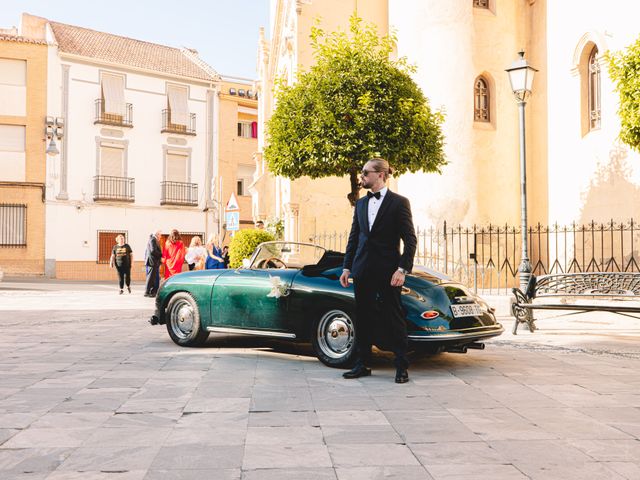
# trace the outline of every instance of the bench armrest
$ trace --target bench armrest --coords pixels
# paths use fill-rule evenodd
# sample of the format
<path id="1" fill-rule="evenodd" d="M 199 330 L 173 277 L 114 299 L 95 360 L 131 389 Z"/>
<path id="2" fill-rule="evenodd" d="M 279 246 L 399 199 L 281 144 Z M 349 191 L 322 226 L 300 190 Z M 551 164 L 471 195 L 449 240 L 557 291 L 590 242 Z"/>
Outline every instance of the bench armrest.
<path id="1" fill-rule="evenodd" d="M 530 297 L 529 297 L 518 288 L 512 288 L 512 292 L 515 297 L 516 302 L 515 303 L 519 305 L 524 304 L 530 304 L 532 300 Z"/>

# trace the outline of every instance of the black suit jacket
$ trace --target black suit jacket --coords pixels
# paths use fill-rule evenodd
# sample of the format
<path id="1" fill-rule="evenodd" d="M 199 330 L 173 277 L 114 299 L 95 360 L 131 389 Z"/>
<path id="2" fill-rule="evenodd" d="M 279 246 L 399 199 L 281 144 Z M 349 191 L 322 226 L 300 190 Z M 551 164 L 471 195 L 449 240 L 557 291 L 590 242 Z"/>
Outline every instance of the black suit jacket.
<path id="1" fill-rule="evenodd" d="M 145 265 L 150 267 L 157 266 L 161 264 L 162 255 L 162 251 L 158 241 L 154 234 L 151 234 L 145 252 Z"/>
<path id="2" fill-rule="evenodd" d="M 366 275 L 385 276 L 390 277 L 397 268 L 401 267 L 410 272 L 412 268 L 417 242 L 414 229 L 410 205 L 408 199 L 391 191 L 387 190 L 376 216 L 374 223 L 370 232 L 368 222 L 368 208 L 369 198 L 365 196 L 356 202 L 351 230 L 348 240 L 343 268 L 350 270 L 352 275 L 355 279 Z M 400 239 L 405 246 L 400 254 Z"/>

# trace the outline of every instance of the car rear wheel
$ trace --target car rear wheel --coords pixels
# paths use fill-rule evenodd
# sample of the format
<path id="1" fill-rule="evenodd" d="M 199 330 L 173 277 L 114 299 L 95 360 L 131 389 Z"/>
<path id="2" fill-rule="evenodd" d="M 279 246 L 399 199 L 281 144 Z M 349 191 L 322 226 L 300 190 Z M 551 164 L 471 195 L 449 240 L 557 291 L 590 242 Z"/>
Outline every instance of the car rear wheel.
<path id="1" fill-rule="evenodd" d="M 349 314 L 341 310 L 332 310 L 327 312 L 323 315 L 315 322 L 312 340 L 313 347 L 319 360 L 327 366 L 337 368 L 344 368 L 349 367 L 352 363 L 356 352 L 355 343 L 355 326 L 353 320 Z"/>
<path id="2" fill-rule="evenodd" d="M 172 340 L 177 344 L 181 346 L 193 347 L 203 345 L 210 333 L 201 327 L 199 308 L 191 295 L 185 292 L 178 292 L 170 300 L 166 310 L 166 324 L 168 332 Z"/>

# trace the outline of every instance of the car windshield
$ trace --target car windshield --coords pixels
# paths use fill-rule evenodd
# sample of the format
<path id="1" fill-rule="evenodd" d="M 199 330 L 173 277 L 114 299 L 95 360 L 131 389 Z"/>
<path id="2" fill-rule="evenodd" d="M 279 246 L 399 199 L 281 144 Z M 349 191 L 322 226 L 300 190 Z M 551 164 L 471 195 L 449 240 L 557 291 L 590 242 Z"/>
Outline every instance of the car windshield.
<path id="1" fill-rule="evenodd" d="M 254 254 L 251 260 L 250 268 L 301 268 L 306 265 L 312 265 L 317 264 L 324 254 L 326 249 L 315 245 L 291 242 L 277 242 L 266 242 L 259 245 Z"/>

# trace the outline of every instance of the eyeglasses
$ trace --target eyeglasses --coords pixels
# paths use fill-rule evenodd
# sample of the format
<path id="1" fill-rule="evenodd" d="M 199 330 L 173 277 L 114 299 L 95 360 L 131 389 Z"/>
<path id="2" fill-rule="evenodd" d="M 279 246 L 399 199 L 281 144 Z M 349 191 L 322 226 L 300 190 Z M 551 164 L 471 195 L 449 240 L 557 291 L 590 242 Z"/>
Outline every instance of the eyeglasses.
<path id="1" fill-rule="evenodd" d="M 363 176 L 367 176 L 370 173 L 380 173 L 377 171 L 373 170 L 369 170 L 363 169 L 361 172 L 362 177 Z"/>

